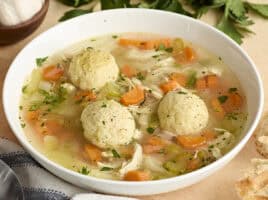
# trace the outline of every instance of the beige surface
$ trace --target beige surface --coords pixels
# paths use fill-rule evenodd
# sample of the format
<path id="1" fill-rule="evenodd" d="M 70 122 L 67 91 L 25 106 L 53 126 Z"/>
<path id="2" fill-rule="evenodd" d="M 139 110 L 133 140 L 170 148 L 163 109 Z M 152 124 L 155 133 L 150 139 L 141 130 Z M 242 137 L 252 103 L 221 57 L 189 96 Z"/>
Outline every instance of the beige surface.
<path id="1" fill-rule="evenodd" d="M 259 156 L 255 150 L 253 139 L 251 140 L 235 159 L 224 168 L 201 182 L 190 187 L 165 194 L 143 197 L 144 200 L 223 200 L 238 200 L 234 188 L 234 183 L 242 174 L 244 169 L 248 168 L 250 158 Z M 268 88 L 268 63 L 268 20 L 265 20 L 253 15 L 255 23 L 251 28 L 257 34 L 254 36 L 246 38 L 242 46 L 252 58 L 257 66 L 263 79 L 265 92 Z M 1 90 L 0 95 L 2 101 L 2 89 L 4 78 L 10 64 L 18 52 L 30 41 L 36 36 L 50 27 L 57 23 L 58 19 L 62 14 L 68 8 L 58 3 L 54 0 L 51 0 L 51 2 L 48 14 L 44 22 L 36 32 L 24 40 L 14 45 L 4 47 L 0 47 L 0 86 Z M 2 102 L 0 106 L 0 135 L 16 141 L 15 137 L 10 129 L 3 112 Z M 210 14 L 202 20 L 212 23 L 215 19 L 214 14 Z M 268 0 L 260 0 L 256 2 L 268 3 Z M 265 103 L 265 111 L 268 111 L 268 104 Z M 267 92 L 264 99 L 268 99 Z"/>

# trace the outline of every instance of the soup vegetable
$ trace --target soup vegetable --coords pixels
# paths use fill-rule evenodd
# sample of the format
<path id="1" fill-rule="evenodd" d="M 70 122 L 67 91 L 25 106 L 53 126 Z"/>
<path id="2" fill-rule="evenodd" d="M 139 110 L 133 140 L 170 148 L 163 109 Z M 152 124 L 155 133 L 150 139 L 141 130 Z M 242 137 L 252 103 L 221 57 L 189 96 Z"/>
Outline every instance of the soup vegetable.
<path id="1" fill-rule="evenodd" d="M 221 58 L 212 54 L 200 47 L 178 38 L 173 38 L 145 33 L 123 33 L 115 35 L 107 35 L 86 40 L 51 56 L 37 59 L 37 66 L 23 86 L 20 113 L 21 124 L 29 141 L 40 151 L 50 159 L 67 168 L 86 175 L 108 179 L 132 181 L 141 181 L 154 180 L 177 176 L 199 169 L 217 160 L 229 151 L 240 137 L 247 116 L 246 101 L 238 80 L 223 62 Z"/>

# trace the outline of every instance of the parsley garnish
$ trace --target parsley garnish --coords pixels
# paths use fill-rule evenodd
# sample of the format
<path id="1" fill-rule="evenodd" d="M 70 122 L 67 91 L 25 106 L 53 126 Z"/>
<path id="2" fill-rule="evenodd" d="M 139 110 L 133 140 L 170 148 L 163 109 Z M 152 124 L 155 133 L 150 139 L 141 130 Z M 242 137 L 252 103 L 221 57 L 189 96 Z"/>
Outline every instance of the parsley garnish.
<path id="1" fill-rule="evenodd" d="M 137 78 L 137 79 L 141 80 L 141 81 L 145 79 L 145 78 L 141 72 L 139 72 L 139 74 L 138 72 L 136 76 Z"/>
<path id="2" fill-rule="evenodd" d="M 228 98 L 228 96 L 222 95 L 224 96 L 219 96 L 218 99 L 221 104 L 225 103 Z"/>
<path id="3" fill-rule="evenodd" d="M 26 91 L 28 86 L 26 85 L 25 84 L 22 88 L 22 92 L 25 93 Z"/>
<path id="4" fill-rule="evenodd" d="M 117 35 L 113 35 L 112 38 L 115 39 L 119 37 Z"/>
<path id="5" fill-rule="evenodd" d="M 121 157 L 118 152 L 114 149 L 112 149 L 112 153 L 114 158 L 120 158 Z"/>
<path id="6" fill-rule="evenodd" d="M 155 9 L 177 13 L 197 18 L 199 18 L 210 10 L 216 10 L 218 15 L 220 18 L 216 25 L 218 29 L 225 33 L 238 43 L 241 44 L 245 34 L 253 32 L 247 27 L 255 23 L 249 18 L 248 10 L 252 11 L 264 18 L 268 18 L 268 4 L 259 4 L 251 3 L 247 1 L 237 0 L 212 0 L 208 1 L 204 0 L 190 0 L 186 1 L 182 0 L 143 0 L 138 3 L 134 3 L 130 0 L 100 0 L 101 10 L 121 8 L 140 8 Z M 62 21 L 91 12 L 92 10 L 75 9 L 65 13 L 63 17 L 59 20 Z M 63 3 L 70 6 L 77 7 L 84 4 L 88 4 L 92 2 L 92 0 L 59 0 Z M 165 48 L 161 49 L 165 51 Z"/>
<path id="7" fill-rule="evenodd" d="M 113 168 L 107 167 L 103 167 L 99 170 L 102 171 L 109 171 L 113 170 Z"/>
<path id="8" fill-rule="evenodd" d="M 188 94 L 186 92 L 180 91 L 179 90 L 178 94 Z"/>
<path id="9" fill-rule="evenodd" d="M 155 129 L 151 127 L 149 127 L 146 129 L 149 134 L 153 134 Z"/>
<path id="10" fill-rule="evenodd" d="M 90 169 L 89 171 L 87 167 L 82 167 L 82 169 L 78 171 L 80 173 L 84 175 L 88 175 L 90 173 Z"/>
<path id="11" fill-rule="evenodd" d="M 108 106 L 105 104 L 104 104 L 100 107 L 105 108 Z"/>
<path id="12" fill-rule="evenodd" d="M 237 90 L 237 88 L 229 88 L 228 92 L 229 90 L 229 93 L 236 92 Z"/>
<path id="13" fill-rule="evenodd" d="M 47 57 L 43 57 L 45 58 L 36 58 L 36 65 L 39 67 L 41 67 L 44 62 L 49 58 Z"/>
<path id="14" fill-rule="evenodd" d="M 25 123 L 21 123 L 21 127 L 24 128 L 26 127 L 26 124 Z"/>
<path id="15" fill-rule="evenodd" d="M 190 88 L 194 87 L 197 79 L 196 76 L 196 72 L 192 72 L 189 77 L 187 82 L 186 86 Z"/>

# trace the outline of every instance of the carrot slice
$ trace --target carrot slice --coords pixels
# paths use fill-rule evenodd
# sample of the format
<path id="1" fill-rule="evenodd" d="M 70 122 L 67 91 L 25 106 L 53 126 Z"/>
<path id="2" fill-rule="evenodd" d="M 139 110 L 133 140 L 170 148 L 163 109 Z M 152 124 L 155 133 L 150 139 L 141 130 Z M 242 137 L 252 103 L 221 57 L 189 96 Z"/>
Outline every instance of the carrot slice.
<path id="1" fill-rule="evenodd" d="M 142 145 L 143 147 L 143 152 L 147 154 L 153 153 L 157 152 L 161 150 L 166 146 L 166 142 L 162 139 L 158 137 L 154 136 L 147 138 L 146 143 Z"/>
<path id="2" fill-rule="evenodd" d="M 196 81 L 196 85 L 195 86 L 197 90 L 203 90 L 207 88 L 207 83 L 205 78 L 200 78 Z"/>
<path id="3" fill-rule="evenodd" d="M 218 76 L 214 75 L 208 75 L 207 77 L 206 75 L 207 87 L 210 89 L 217 89 L 219 86 L 219 80 Z"/>
<path id="4" fill-rule="evenodd" d="M 59 80 L 64 73 L 64 71 L 61 67 L 53 66 L 49 66 L 45 68 L 44 68 L 43 72 L 43 76 L 44 80 L 51 81 L 55 81 Z"/>
<path id="5" fill-rule="evenodd" d="M 188 46 L 187 46 L 184 48 L 184 52 L 186 59 L 187 62 L 193 62 L 196 58 L 196 53 L 193 48 L 192 48 Z"/>
<path id="6" fill-rule="evenodd" d="M 184 74 L 178 73 L 172 73 L 170 77 L 170 79 L 175 81 L 181 85 L 183 87 L 185 87 L 187 82 L 187 78 Z"/>
<path id="7" fill-rule="evenodd" d="M 129 171 L 125 174 L 123 179 L 127 181 L 146 181 L 150 180 L 150 174 L 148 172 L 137 170 L 132 170 L 134 171 Z"/>
<path id="8" fill-rule="evenodd" d="M 223 108 L 221 104 L 217 98 L 213 98 L 211 101 L 211 105 L 214 112 L 217 117 L 221 119 L 225 116 L 225 110 Z"/>
<path id="9" fill-rule="evenodd" d="M 200 167 L 200 163 L 199 159 L 194 159 L 190 160 L 187 164 L 187 170 L 193 171 L 194 170 L 199 168 Z"/>
<path id="10" fill-rule="evenodd" d="M 34 110 L 36 111 L 27 111 L 25 115 L 26 120 L 30 122 L 33 121 L 37 120 L 40 114 L 40 111 L 38 110 Z"/>
<path id="11" fill-rule="evenodd" d="M 144 96 L 144 91 L 140 86 L 139 88 L 138 86 L 134 88 L 126 93 L 121 97 L 120 102 L 124 105 L 128 106 L 129 105 L 134 105 L 139 104 L 144 101 L 145 95 Z"/>
<path id="12" fill-rule="evenodd" d="M 187 64 L 195 62 L 197 59 L 197 55 L 194 49 L 188 46 L 187 46 L 183 49 L 184 50 L 178 53 L 175 53 L 173 56 L 177 62 L 177 63 L 182 64 Z"/>
<path id="13" fill-rule="evenodd" d="M 231 93 L 233 94 L 226 95 L 228 96 L 227 100 L 222 104 L 224 105 L 222 105 L 225 111 L 229 113 L 229 112 L 233 112 L 233 111 L 238 109 L 242 107 L 243 103 L 243 99 L 242 98 L 239 94 L 235 93 Z"/>
<path id="14" fill-rule="evenodd" d="M 97 147 L 91 144 L 86 144 L 84 147 L 85 154 L 86 158 L 87 158 L 92 162 L 97 162 L 102 160 L 102 151 Z"/>
<path id="15" fill-rule="evenodd" d="M 179 88 L 179 83 L 178 85 L 177 81 L 173 80 L 168 80 L 170 81 L 161 84 L 160 87 L 164 93 L 168 93 L 170 91 L 177 90 L 175 89 Z"/>
<path id="16" fill-rule="evenodd" d="M 78 91 L 75 95 L 74 97 L 76 101 L 83 100 L 83 99 L 87 101 L 94 100 L 97 98 L 95 93 L 92 91 Z"/>
<path id="17" fill-rule="evenodd" d="M 137 70 L 134 68 L 128 65 L 124 65 L 121 69 L 121 73 L 126 76 L 130 78 L 136 75 L 137 74 Z"/>
<path id="18" fill-rule="evenodd" d="M 57 120 L 54 120 L 50 119 L 52 120 L 48 120 L 41 122 L 43 121 L 36 121 L 35 125 L 34 123 L 34 128 L 37 133 L 41 135 L 55 135 L 59 134 L 63 131 L 63 127 L 61 123 Z"/>
<path id="19" fill-rule="evenodd" d="M 205 137 L 207 141 L 210 141 L 216 138 L 216 135 L 214 131 L 210 130 L 207 130 L 203 132 L 202 135 L 203 136 Z"/>
<path id="20" fill-rule="evenodd" d="M 198 135 L 181 135 L 176 137 L 177 143 L 178 143 L 184 147 L 184 148 L 191 149 L 195 149 L 202 146 L 206 144 L 206 138 L 204 136 Z"/>
<path id="21" fill-rule="evenodd" d="M 119 45 L 127 47 L 128 46 L 132 46 L 136 47 L 140 49 L 147 50 L 155 49 L 160 47 L 160 45 L 164 45 L 166 49 L 167 48 L 170 47 L 171 43 L 171 40 L 169 39 L 165 39 L 147 40 L 138 40 L 132 39 L 121 38 L 118 42 Z"/>

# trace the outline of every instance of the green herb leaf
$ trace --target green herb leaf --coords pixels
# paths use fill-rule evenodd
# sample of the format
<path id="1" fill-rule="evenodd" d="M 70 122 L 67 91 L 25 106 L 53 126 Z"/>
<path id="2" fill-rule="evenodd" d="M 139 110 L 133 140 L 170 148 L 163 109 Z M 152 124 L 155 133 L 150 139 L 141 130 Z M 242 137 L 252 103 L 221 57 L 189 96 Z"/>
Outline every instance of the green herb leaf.
<path id="1" fill-rule="evenodd" d="M 82 5 L 87 4 L 93 1 L 91 0 L 57 0 L 59 1 L 66 5 L 76 7 L 78 7 Z"/>
<path id="2" fill-rule="evenodd" d="M 228 7 L 229 11 L 236 17 L 238 18 L 243 17 L 244 17 L 244 16 L 246 12 L 243 2 L 240 0 L 227 0 L 226 7 Z"/>
<path id="3" fill-rule="evenodd" d="M 218 99 L 221 104 L 225 103 L 227 101 L 228 97 L 229 96 L 222 95 L 224 96 L 219 96 Z"/>
<path id="4" fill-rule="evenodd" d="M 22 93 L 26 93 L 27 87 L 29 86 L 25 85 L 22 87 Z"/>
<path id="5" fill-rule="evenodd" d="M 228 92 L 230 93 L 235 92 L 239 89 L 235 88 L 229 88 Z"/>
<path id="6" fill-rule="evenodd" d="M 80 173 L 84 175 L 88 175 L 90 173 L 90 169 L 89 171 L 87 167 L 82 167 L 82 169 L 78 171 Z"/>
<path id="7" fill-rule="evenodd" d="M 30 106 L 29 111 L 35 111 L 39 109 L 41 105 L 39 104 L 34 104 Z"/>
<path id="8" fill-rule="evenodd" d="M 25 123 L 21 123 L 21 127 L 24 128 L 26 127 L 26 124 Z"/>
<path id="9" fill-rule="evenodd" d="M 149 127 L 146 129 L 149 134 L 153 134 L 155 130 L 154 128 L 150 127 Z"/>
<path id="10" fill-rule="evenodd" d="M 193 88 L 195 85 L 197 79 L 196 76 L 197 73 L 196 72 L 192 72 L 189 77 L 186 85 L 188 88 Z"/>
<path id="11" fill-rule="evenodd" d="M 220 30 L 225 33 L 229 36 L 239 44 L 243 43 L 242 42 L 243 35 L 241 34 L 229 19 L 224 16 L 223 15 L 220 21 L 217 25 L 216 27 Z"/>
<path id="12" fill-rule="evenodd" d="M 99 170 L 102 171 L 109 171 L 113 170 L 113 168 L 107 167 L 103 167 Z"/>
<path id="13" fill-rule="evenodd" d="M 41 67 L 44 62 L 49 58 L 47 57 L 43 57 L 45 58 L 36 58 L 36 65 L 39 67 Z"/>
<path id="14" fill-rule="evenodd" d="M 114 158 L 120 158 L 121 157 L 118 152 L 114 149 L 112 149 L 112 153 Z"/>
<path id="15" fill-rule="evenodd" d="M 253 11 L 265 18 L 268 18 L 268 4 L 256 4 L 247 2 L 245 3 L 248 8 L 249 8 Z"/>
<path id="16" fill-rule="evenodd" d="M 79 16 L 90 13 L 91 11 L 92 13 L 92 9 L 88 10 L 79 9 L 76 9 L 72 10 L 65 12 L 63 16 L 59 19 L 60 22 L 73 18 Z"/>
<path id="17" fill-rule="evenodd" d="M 101 0 L 101 8 L 102 10 L 111 9 L 120 8 L 131 7 L 130 4 L 130 0 Z"/>
<path id="18" fill-rule="evenodd" d="M 139 74 L 138 72 L 136 76 L 137 78 L 137 79 L 141 80 L 141 81 L 145 79 L 145 78 L 141 72 L 139 72 Z"/>

